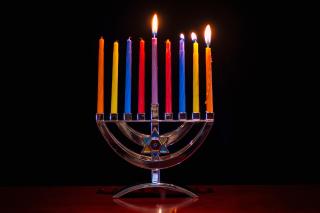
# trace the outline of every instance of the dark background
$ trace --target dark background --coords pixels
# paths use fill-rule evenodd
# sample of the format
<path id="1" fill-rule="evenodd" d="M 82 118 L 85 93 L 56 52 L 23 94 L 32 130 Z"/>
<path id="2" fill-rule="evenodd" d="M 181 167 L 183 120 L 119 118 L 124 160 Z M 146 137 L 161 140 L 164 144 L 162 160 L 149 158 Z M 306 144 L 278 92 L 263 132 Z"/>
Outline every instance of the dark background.
<path id="1" fill-rule="evenodd" d="M 192 3 L 177 1 L 117 1 L 112 3 L 80 3 L 69 5 L 59 3 L 17 4 L 10 7 L 9 13 L 3 17 L 4 23 L 2 46 L 5 53 L 2 83 L 2 124 L 0 148 L 0 185 L 73 184 L 125 184 L 148 181 L 149 171 L 133 167 L 117 156 L 105 143 L 95 124 L 98 40 L 102 34 L 105 38 L 106 112 L 110 111 L 110 85 L 112 61 L 112 43 L 118 39 L 120 46 L 120 60 L 119 81 L 124 80 L 125 52 L 125 40 L 131 35 L 133 43 L 133 113 L 137 111 L 137 100 L 138 43 L 140 36 L 146 40 L 147 73 L 151 71 L 150 58 L 151 18 L 156 11 L 159 18 L 159 67 L 161 112 L 163 112 L 164 94 L 163 84 L 164 72 L 164 41 L 168 38 L 172 40 L 174 98 L 178 96 L 178 36 L 183 31 L 186 36 L 187 110 L 191 114 L 192 54 L 191 31 L 195 30 L 199 39 L 200 61 L 200 73 L 204 74 L 204 48 L 203 33 L 205 25 L 209 23 L 217 29 L 212 42 L 213 60 L 214 96 L 216 122 L 206 142 L 194 156 L 182 164 L 162 172 L 164 180 L 186 184 L 207 183 L 233 184 L 319 183 L 320 177 L 317 171 L 319 160 L 316 144 L 307 131 L 309 123 L 304 119 L 309 111 L 305 109 L 306 95 L 301 91 L 306 64 L 302 61 L 305 54 L 299 47 L 299 34 L 302 30 L 299 14 L 292 12 L 290 4 L 281 5 L 277 2 L 259 3 L 246 2 L 238 3 L 227 1 L 196 1 Z M 123 112 L 124 84 L 119 84 L 119 111 Z M 150 103 L 150 81 L 146 80 L 146 104 Z M 177 99 L 173 99 L 174 111 L 178 110 Z M 204 92 L 202 92 L 201 101 L 204 112 Z M 200 82 L 205 80 L 203 74 Z M 204 83 L 200 87 L 204 91 Z"/>

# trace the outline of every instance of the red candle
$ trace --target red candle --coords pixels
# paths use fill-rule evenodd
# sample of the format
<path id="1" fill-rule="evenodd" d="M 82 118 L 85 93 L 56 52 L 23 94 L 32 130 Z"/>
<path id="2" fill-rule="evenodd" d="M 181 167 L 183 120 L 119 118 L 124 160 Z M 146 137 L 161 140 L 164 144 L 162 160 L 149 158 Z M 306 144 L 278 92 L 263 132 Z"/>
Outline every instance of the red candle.
<path id="1" fill-rule="evenodd" d="M 138 113 L 145 113 L 145 103 L 144 105 L 145 95 L 145 43 L 143 39 L 140 40 L 139 60 L 139 75 L 138 94 Z"/>
<path id="2" fill-rule="evenodd" d="M 99 48 L 98 67 L 98 90 L 97 107 L 97 114 L 103 114 L 104 112 L 104 40 L 102 36 L 99 41 Z"/>
<path id="3" fill-rule="evenodd" d="M 166 82 L 165 80 L 166 94 L 165 111 L 165 113 L 172 113 L 172 91 L 171 74 L 171 43 L 168 38 L 166 41 L 166 62 L 165 60 L 166 67 L 165 65 L 166 71 L 165 70 L 166 76 Z"/>

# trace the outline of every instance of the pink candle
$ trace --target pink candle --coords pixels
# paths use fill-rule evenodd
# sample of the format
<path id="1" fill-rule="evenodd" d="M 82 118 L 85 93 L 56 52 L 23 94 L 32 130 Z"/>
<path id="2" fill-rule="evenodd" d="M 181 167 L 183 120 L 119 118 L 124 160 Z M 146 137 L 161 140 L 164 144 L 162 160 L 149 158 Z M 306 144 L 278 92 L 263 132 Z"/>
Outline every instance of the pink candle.
<path id="1" fill-rule="evenodd" d="M 158 104 L 158 74 L 157 55 L 157 40 L 156 36 L 158 25 L 157 15 L 155 14 L 153 18 L 152 25 L 152 31 L 153 35 L 152 42 L 152 104 Z"/>

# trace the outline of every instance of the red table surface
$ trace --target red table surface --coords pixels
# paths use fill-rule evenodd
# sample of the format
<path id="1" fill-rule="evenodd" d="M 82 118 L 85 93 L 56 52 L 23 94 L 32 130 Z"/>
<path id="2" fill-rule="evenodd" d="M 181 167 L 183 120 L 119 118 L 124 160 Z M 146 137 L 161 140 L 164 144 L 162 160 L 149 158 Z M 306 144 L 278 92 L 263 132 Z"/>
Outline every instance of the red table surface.
<path id="1" fill-rule="evenodd" d="M 107 193 L 103 194 L 96 193 L 99 187 L 94 186 L 82 187 L 73 186 L 71 187 L 0 187 L 0 213 L 15 212 L 76 212 L 96 213 L 109 212 L 154 212 L 158 213 L 173 212 L 211 212 L 224 213 L 243 212 L 247 213 L 256 212 L 262 213 L 267 212 L 279 212 L 283 213 L 290 212 L 301 212 L 305 213 L 314 212 L 320 213 L 320 185 L 280 185 L 274 186 L 252 185 L 229 186 L 225 185 L 215 185 L 211 186 L 197 186 L 192 188 L 201 193 L 199 199 L 179 198 L 134 198 L 112 199 L 112 191 L 118 187 L 110 186 L 104 187 Z"/>

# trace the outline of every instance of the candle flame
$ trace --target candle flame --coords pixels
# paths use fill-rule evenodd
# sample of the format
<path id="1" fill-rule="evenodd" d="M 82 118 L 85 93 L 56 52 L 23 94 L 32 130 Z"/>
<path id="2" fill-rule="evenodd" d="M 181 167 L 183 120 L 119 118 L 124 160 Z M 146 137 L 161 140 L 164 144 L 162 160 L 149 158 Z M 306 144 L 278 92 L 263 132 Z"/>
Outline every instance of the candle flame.
<path id="1" fill-rule="evenodd" d="M 205 41 L 208 47 L 210 45 L 211 41 L 211 30 L 210 25 L 207 25 L 205 29 Z"/>
<path id="2" fill-rule="evenodd" d="M 180 34 L 180 39 L 184 39 L 185 38 L 183 33 Z"/>
<path id="3" fill-rule="evenodd" d="M 197 39 L 197 37 L 195 33 L 193 32 L 192 31 L 191 36 L 192 41 L 196 41 Z"/>
<path id="4" fill-rule="evenodd" d="M 156 14 L 154 14 L 152 21 L 152 32 L 154 36 L 155 36 L 158 30 L 158 19 Z"/>

